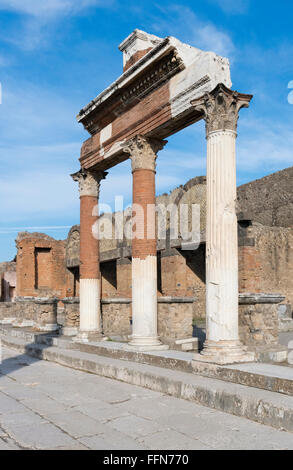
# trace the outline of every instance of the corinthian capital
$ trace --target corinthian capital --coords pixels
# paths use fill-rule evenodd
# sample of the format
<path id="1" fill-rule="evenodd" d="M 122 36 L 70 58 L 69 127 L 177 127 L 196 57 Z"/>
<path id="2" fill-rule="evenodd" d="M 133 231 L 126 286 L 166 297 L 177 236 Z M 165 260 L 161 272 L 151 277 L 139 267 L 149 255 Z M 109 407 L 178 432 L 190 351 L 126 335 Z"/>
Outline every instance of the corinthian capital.
<path id="1" fill-rule="evenodd" d="M 237 133 L 237 124 L 239 116 L 239 110 L 242 108 L 248 108 L 253 95 L 242 94 L 231 90 L 223 84 L 218 84 L 216 88 L 211 92 L 206 94 L 202 97 L 191 102 L 197 112 L 198 111 L 204 114 L 204 118 L 206 122 L 206 132 L 207 136 L 212 132 L 220 130 L 231 130 Z"/>
<path id="2" fill-rule="evenodd" d="M 71 175 L 72 178 L 79 183 L 79 188 L 80 196 L 90 196 L 99 197 L 100 185 L 101 180 L 105 178 L 107 174 L 106 172 L 99 171 L 90 170 L 92 171 L 82 169 L 79 171 Z"/>
<path id="3" fill-rule="evenodd" d="M 131 159 L 132 163 L 132 171 L 139 169 L 149 169 L 155 171 L 156 167 L 156 163 L 157 153 L 162 150 L 165 145 L 167 141 L 154 138 L 149 138 L 139 135 L 125 143 L 123 147 L 123 151 L 128 154 Z"/>

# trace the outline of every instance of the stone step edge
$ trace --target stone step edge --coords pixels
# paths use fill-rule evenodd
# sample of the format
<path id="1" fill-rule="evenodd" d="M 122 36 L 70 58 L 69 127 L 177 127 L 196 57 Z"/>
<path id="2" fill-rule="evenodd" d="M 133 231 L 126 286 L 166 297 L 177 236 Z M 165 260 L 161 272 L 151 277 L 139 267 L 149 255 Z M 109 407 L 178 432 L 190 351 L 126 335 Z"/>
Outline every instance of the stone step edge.
<path id="1" fill-rule="evenodd" d="M 209 364 L 193 361 L 192 366 L 194 373 L 203 376 L 237 384 L 245 385 L 245 386 L 282 394 L 290 396 L 293 396 L 293 380 L 279 377 L 262 374 L 254 372 L 250 372 L 234 368 L 229 368 L 229 366 L 224 367 L 212 364 Z"/>
<path id="2" fill-rule="evenodd" d="M 1 340 L 5 346 L 36 358 L 45 360 L 78 370 L 98 375 L 163 393 L 174 397 L 184 399 L 214 409 L 279 429 L 293 433 L 293 398 L 273 392 L 231 383 L 187 373 L 169 370 L 142 364 L 126 362 L 94 355 L 73 350 L 63 350 L 59 348 L 40 345 L 26 344 L 23 340 L 5 337 Z"/>
<path id="3" fill-rule="evenodd" d="M 78 351 L 129 362 L 132 362 L 176 370 L 184 372 L 197 374 L 203 376 L 246 386 L 283 394 L 293 396 L 293 381 L 286 379 L 264 375 L 253 372 L 242 371 L 226 366 L 225 367 L 163 356 L 159 356 L 140 352 L 128 351 L 117 349 L 112 349 L 101 346 L 85 343 L 77 343 L 71 342 L 69 338 L 65 338 L 54 336 L 48 336 L 41 333 L 25 331 L 20 329 L 13 330 L 6 328 L 0 328 L 0 334 L 2 331 L 4 335 L 22 339 L 28 342 L 33 342 L 37 344 L 46 344 L 49 346 L 55 346 L 59 348 Z"/>
<path id="4" fill-rule="evenodd" d="M 39 332 L 33 332 L 15 329 L 1 328 L 0 326 L 0 335 L 2 338 L 7 337 L 22 339 L 28 343 L 45 344 L 58 347 L 62 349 L 74 350 L 94 354 L 101 356 L 108 357 L 120 360 L 140 363 L 187 372 L 193 373 L 191 360 L 182 359 L 149 354 L 145 352 L 138 352 L 104 347 L 101 345 L 96 345 L 88 343 L 76 343 L 71 341 L 69 337 L 65 338 L 55 336 L 45 335 Z"/>

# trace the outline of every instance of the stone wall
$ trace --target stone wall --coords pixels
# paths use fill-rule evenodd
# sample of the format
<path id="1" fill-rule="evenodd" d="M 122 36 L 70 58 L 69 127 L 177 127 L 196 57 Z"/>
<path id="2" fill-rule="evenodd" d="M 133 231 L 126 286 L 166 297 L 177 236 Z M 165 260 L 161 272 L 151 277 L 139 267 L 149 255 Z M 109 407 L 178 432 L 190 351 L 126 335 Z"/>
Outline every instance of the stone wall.
<path id="1" fill-rule="evenodd" d="M 269 293 L 279 293 L 286 297 L 285 302 L 293 305 L 293 228 L 267 227 L 256 225 L 252 229 L 256 248 L 259 255 L 260 270 L 259 277 L 259 291 Z"/>
<path id="2" fill-rule="evenodd" d="M 238 187 L 238 211 L 243 213 L 248 218 L 267 226 L 293 227 L 293 166 L 284 170 L 272 174 Z"/>
<path id="3" fill-rule="evenodd" d="M 279 340 L 278 317 L 278 306 L 284 299 L 284 297 L 270 294 L 243 294 L 245 293 L 239 295 L 239 333 L 241 341 L 248 347 L 267 346 L 271 346 L 278 345 Z"/>
<path id="4" fill-rule="evenodd" d="M 55 331 L 57 328 L 57 298 L 24 297 L 17 297 L 14 302 L 0 303 L 0 321 L 4 322 L 11 323 L 15 326 L 20 327 L 30 326 L 42 331 Z"/>
<path id="5" fill-rule="evenodd" d="M 192 325 L 193 305 L 195 298 L 177 297 L 160 297 L 158 301 L 158 334 L 164 343 L 174 346 L 176 340 L 191 338 L 193 330 Z M 132 315 L 131 310 L 131 299 L 123 298 L 102 299 L 102 315 L 103 331 L 106 336 L 116 336 L 123 337 L 125 341 L 132 332 L 131 319 Z"/>
<path id="6" fill-rule="evenodd" d="M 102 299 L 102 317 L 103 331 L 106 336 L 121 336 L 126 338 L 131 334 L 132 330 L 131 323 L 131 299 L 121 299 L 118 298 L 114 299 Z"/>
<path id="7" fill-rule="evenodd" d="M 176 340 L 191 338 L 193 334 L 192 320 L 193 314 L 193 306 L 194 298 L 164 297 L 158 298 L 158 334 L 163 343 L 172 346 L 174 345 Z"/>

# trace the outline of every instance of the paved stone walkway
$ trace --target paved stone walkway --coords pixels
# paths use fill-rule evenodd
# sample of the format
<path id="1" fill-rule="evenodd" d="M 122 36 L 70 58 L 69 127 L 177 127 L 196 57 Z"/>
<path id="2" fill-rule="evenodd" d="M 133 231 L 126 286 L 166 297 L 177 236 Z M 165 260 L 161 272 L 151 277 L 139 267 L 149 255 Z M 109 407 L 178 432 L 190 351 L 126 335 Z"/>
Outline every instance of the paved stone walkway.
<path id="1" fill-rule="evenodd" d="M 293 434 L 276 430 L 247 420 L 145 389 L 113 380 L 74 370 L 52 363 L 37 360 L 4 348 L 0 368 L 0 450 L 9 449 L 125 449 L 129 450 L 142 449 L 160 450 L 167 449 L 183 450 L 214 449 L 293 449 Z"/>

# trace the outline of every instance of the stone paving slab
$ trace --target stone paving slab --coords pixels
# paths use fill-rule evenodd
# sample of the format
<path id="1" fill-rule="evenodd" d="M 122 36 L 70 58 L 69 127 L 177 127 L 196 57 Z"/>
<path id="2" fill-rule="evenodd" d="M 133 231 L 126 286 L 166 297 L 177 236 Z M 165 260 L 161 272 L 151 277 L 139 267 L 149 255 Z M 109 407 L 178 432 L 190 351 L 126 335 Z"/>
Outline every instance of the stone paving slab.
<path id="1" fill-rule="evenodd" d="M 67 368 L 54 362 L 42 361 L 35 362 L 30 365 L 30 376 L 34 384 L 27 385 L 25 381 L 27 376 L 26 367 L 18 368 L 18 374 L 13 381 L 17 387 L 24 387 L 26 391 L 24 399 L 10 395 L 11 385 L 10 375 L 19 365 L 19 354 L 15 351 L 4 349 L 3 362 L 0 366 L 0 374 L 4 363 L 6 375 L 0 375 L 0 450 L 13 449 L 79 449 L 126 450 L 147 449 L 158 450 L 171 449 L 175 450 L 224 449 L 293 449 L 293 434 L 281 431 L 187 401 L 133 385 L 77 370 Z M 75 404 L 66 406 L 66 410 L 52 413 L 52 400 L 55 404 L 55 410 L 64 408 L 64 396 L 72 393 L 72 386 L 76 397 Z M 63 385 L 63 394 L 52 396 L 46 395 L 46 387 L 49 391 L 52 384 Z M 120 390 L 122 399 L 109 403 L 106 390 L 111 391 L 116 399 Z M 30 389 L 32 393 L 40 390 L 45 396 L 41 400 L 27 396 Z M 92 398 L 87 405 L 86 397 Z M 40 371 L 43 378 L 40 382 Z M 46 400 L 49 406 L 46 410 Z"/>

